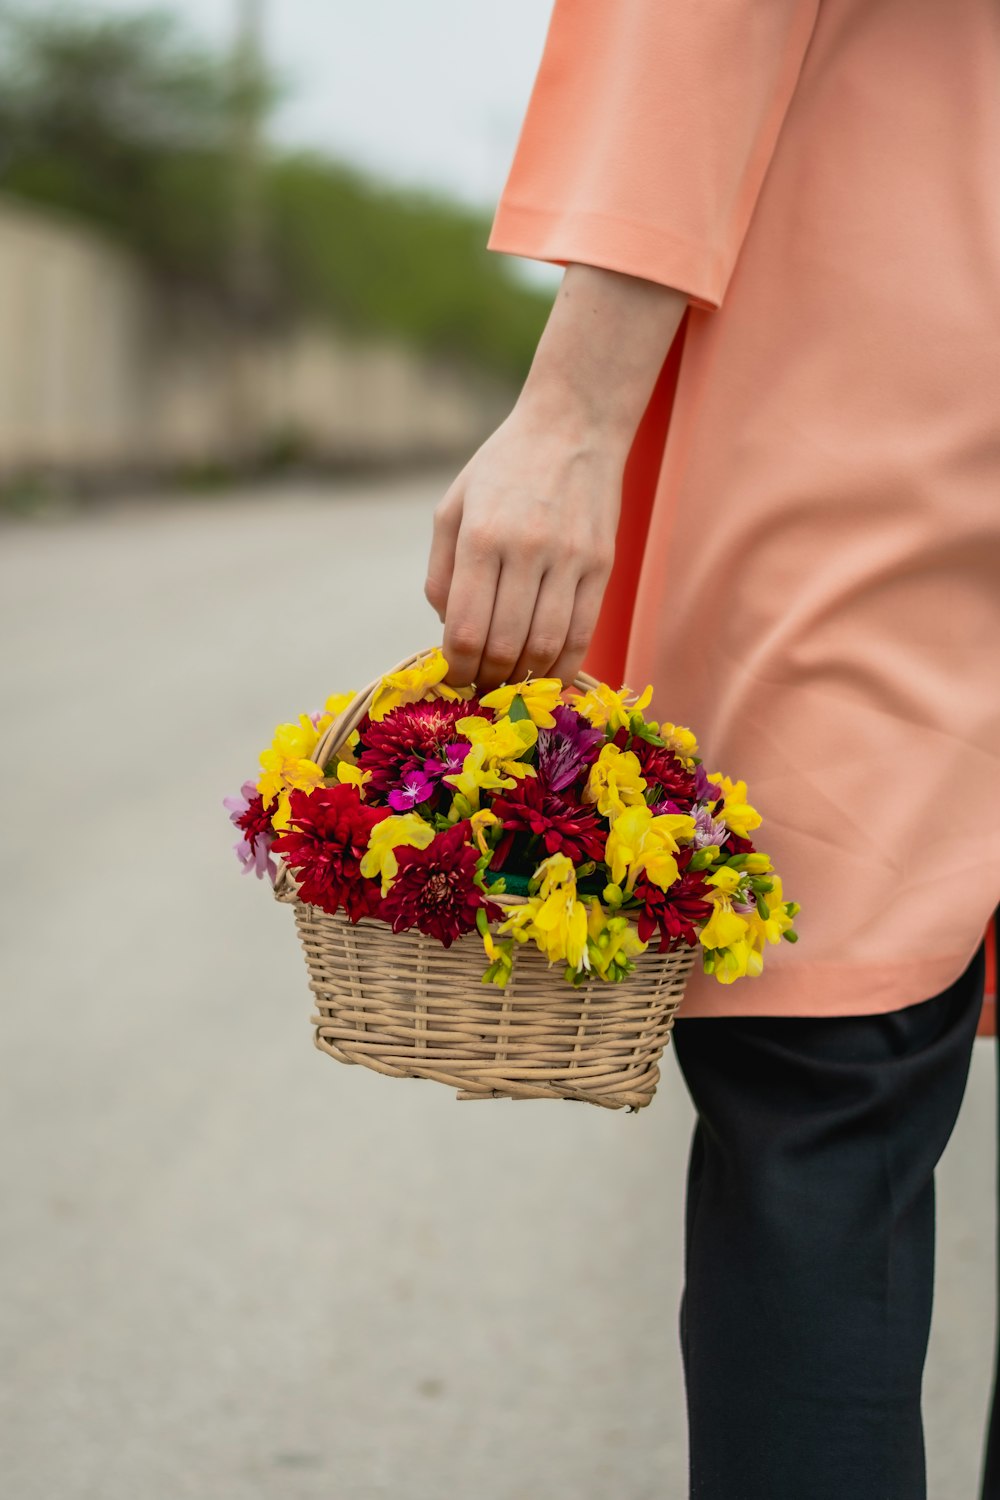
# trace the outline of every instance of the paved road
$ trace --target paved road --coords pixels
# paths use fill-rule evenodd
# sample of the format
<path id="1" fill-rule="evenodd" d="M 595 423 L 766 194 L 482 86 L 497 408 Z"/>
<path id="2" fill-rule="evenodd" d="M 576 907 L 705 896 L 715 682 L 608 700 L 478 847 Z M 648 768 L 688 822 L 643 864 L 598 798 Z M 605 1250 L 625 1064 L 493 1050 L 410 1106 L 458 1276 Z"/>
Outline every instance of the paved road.
<path id="1" fill-rule="evenodd" d="M 0 1301 L 3 1494 L 14 1500 L 440 1500 L 657 1500 L 684 1495 L 685 1439 L 676 1325 L 688 1103 L 671 1066 L 653 1106 L 637 1116 L 542 1103 L 457 1103 L 449 1090 L 341 1066 L 312 1049 L 310 1007 L 289 912 L 237 868 L 220 799 L 248 775 L 273 723 L 365 681 L 438 633 L 420 588 L 430 509 L 450 476 L 143 504 L 8 526 L 0 532 L 5 880 L 2 909 L 4 1083 L 0 1096 L 3 1297 Z M 989 1044 L 979 1043 L 964 1113 L 940 1174 L 939 1295 L 926 1385 L 933 1500 L 973 1500 L 992 1339 L 994 1078 Z"/>

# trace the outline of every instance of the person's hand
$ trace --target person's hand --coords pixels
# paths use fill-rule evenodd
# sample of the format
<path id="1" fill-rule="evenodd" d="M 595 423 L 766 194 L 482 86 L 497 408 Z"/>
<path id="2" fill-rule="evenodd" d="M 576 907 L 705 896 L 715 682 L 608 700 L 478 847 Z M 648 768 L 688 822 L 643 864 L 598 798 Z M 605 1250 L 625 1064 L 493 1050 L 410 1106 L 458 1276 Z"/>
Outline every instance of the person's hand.
<path id="1" fill-rule="evenodd" d="M 482 691 L 527 677 L 555 676 L 569 682 L 579 670 L 593 634 L 614 556 L 626 445 L 613 433 L 545 411 L 524 397 L 457 476 L 436 508 L 425 595 L 445 626 L 442 648 L 450 669 L 446 679 L 453 687 L 474 683 Z"/>
<path id="2" fill-rule="evenodd" d="M 572 680 L 586 655 L 612 565 L 625 465 L 643 410 L 687 306 L 687 294 L 668 286 L 604 268 L 576 262 L 568 264 L 523 388 L 512 413 L 471 458 L 437 506 L 425 593 L 444 625 L 443 654 L 449 663 L 448 684 L 485 690 L 532 675 Z"/>

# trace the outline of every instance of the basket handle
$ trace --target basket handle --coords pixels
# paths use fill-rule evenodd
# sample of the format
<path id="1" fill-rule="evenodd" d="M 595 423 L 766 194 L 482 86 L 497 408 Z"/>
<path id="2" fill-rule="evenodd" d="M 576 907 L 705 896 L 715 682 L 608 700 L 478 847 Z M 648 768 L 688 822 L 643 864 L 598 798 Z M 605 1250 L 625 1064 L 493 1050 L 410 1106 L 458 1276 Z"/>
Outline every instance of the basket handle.
<path id="1" fill-rule="evenodd" d="M 359 692 L 326 729 L 318 742 L 311 759 L 322 768 L 333 754 L 341 749 L 350 734 L 358 726 L 370 707 L 383 675 L 388 675 L 412 668 L 440 648 L 433 646 L 416 652 L 386 673 L 381 675 Z M 575 676 L 573 685 L 586 692 L 598 685 L 598 680 L 586 672 L 580 671 Z"/>

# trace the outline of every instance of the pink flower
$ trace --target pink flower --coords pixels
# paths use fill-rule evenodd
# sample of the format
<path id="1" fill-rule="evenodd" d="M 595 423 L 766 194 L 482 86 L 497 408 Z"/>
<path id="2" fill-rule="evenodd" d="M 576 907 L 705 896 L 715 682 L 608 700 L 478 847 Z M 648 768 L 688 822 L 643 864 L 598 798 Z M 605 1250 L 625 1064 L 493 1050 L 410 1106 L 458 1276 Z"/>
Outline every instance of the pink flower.
<path id="1" fill-rule="evenodd" d="M 222 799 L 233 823 L 244 835 L 233 847 L 246 875 L 252 868 L 260 879 L 267 873 L 273 885 L 277 872 L 277 867 L 270 853 L 274 836 L 270 818 L 277 807 L 275 798 L 265 807 L 254 781 L 243 782 L 240 795 Z"/>

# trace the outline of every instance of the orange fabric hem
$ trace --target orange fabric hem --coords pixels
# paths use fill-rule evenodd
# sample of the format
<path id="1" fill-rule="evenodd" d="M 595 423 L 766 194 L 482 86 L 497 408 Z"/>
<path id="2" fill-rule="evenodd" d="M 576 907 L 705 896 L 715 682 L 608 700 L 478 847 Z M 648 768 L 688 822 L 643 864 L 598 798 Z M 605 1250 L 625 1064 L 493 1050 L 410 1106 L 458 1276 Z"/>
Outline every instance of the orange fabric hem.
<path id="1" fill-rule="evenodd" d="M 515 205 L 505 196 L 498 205 L 486 246 L 489 250 L 567 265 L 572 261 L 593 265 L 650 280 L 683 292 L 695 306 L 714 312 L 720 305 L 727 276 L 727 260 L 720 251 L 684 240 L 658 227 L 601 213 L 541 208 L 534 205 Z"/>
<path id="2" fill-rule="evenodd" d="M 816 1016 L 881 1014 L 908 1007 L 936 996 L 957 980 L 974 957 L 974 951 L 913 963 L 835 965 L 804 962 L 768 972 L 766 953 L 764 973 L 756 979 L 744 979 L 727 986 L 697 970 L 692 976 L 676 1016 L 690 1018 L 731 1015 Z M 821 999 L 810 1005 L 811 982 L 816 982 Z"/>

